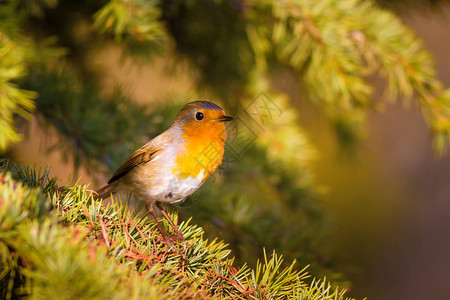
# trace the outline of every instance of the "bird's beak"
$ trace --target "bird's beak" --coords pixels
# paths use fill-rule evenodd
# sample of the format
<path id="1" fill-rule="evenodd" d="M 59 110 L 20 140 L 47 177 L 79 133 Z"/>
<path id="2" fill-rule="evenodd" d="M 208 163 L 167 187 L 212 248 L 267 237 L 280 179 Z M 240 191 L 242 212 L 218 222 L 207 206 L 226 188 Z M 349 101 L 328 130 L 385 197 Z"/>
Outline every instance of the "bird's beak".
<path id="1" fill-rule="evenodd" d="M 219 118 L 215 120 L 217 121 L 220 122 L 227 122 L 235 120 L 233 119 L 235 118 L 228 116 L 224 115 Z"/>

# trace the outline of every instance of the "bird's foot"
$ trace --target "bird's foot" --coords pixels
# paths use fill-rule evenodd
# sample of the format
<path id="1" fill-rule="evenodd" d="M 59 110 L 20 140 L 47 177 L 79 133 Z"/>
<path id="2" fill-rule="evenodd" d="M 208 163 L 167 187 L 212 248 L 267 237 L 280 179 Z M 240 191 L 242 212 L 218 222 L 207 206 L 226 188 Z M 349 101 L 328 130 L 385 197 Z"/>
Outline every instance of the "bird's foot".
<path id="1" fill-rule="evenodd" d="M 167 235 L 163 238 L 162 242 L 167 246 L 168 250 L 169 251 L 175 254 L 177 254 L 181 256 L 183 260 L 187 261 L 187 258 L 185 254 L 186 249 L 182 246 L 182 242 L 184 242 L 185 241 L 181 234 L 181 238 L 177 235 Z"/>
<path id="2" fill-rule="evenodd" d="M 186 241 L 181 233 L 176 233 L 172 235 L 171 234 L 167 234 L 163 239 L 163 243 L 164 242 L 167 244 L 173 245 L 174 241 L 175 242 L 180 244 Z"/>
<path id="3" fill-rule="evenodd" d="M 185 239 L 180 231 L 177 231 L 172 237 L 178 241 L 179 243 L 184 242 L 185 242 Z"/>

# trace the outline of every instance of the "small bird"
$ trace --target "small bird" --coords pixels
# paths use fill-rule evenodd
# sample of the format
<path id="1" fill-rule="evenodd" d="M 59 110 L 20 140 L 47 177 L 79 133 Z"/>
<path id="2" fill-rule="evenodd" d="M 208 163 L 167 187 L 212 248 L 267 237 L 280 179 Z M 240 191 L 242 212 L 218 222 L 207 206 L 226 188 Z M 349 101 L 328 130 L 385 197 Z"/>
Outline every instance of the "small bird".
<path id="1" fill-rule="evenodd" d="M 154 212 L 154 205 L 159 208 L 176 233 L 176 238 L 180 240 L 184 239 L 180 231 L 168 216 L 162 207 L 161 203 L 174 203 L 183 201 L 200 187 L 222 162 L 223 158 L 226 135 L 225 123 L 235 119 L 226 115 L 221 107 L 211 102 L 205 101 L 194 101 L 186 104 L 177 116 L 169 129 L 151 140 L 132 154 L 118 169 L 113 175 L 106 186 L 97 191 L 95 198 L 106 198 L 115 193 L 125 191 L 133 193 L 140 200 L 145 201 L 146 207 L 164 238 L 168 237 L 160 227 Z"/>

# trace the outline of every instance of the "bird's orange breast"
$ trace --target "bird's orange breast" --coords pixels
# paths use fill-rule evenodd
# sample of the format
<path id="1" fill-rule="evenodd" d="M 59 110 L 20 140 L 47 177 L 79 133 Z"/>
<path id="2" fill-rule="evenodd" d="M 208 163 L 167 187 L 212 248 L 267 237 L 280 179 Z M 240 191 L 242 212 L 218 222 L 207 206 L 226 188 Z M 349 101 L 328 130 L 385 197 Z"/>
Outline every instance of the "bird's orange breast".
<path id="1" fill-rule="evenodd" d="M 224 151 L 224 145 L 226 136 L 224 124 L 218 123 L 217 126 L 200 126 L 192 130 L 187 130 L 182 136 L 184 142 L 177 156 L 173 173 L 182 178 L 192 177 L 196 177 L 203 171 L 204 177 L 201 182 L 206 180 L 212 172 L 213 173 L 222 162 Z"/>

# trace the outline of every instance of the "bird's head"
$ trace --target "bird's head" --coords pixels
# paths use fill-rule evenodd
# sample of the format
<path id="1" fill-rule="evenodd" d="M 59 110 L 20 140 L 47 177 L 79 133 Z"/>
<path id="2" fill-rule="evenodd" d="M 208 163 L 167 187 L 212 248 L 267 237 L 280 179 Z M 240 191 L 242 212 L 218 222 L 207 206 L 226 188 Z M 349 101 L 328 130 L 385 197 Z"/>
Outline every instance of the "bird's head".
<path id="1" fill-rule="evenodd" d="M 221 107 L 211 102 L 205 101 L 197 101 L 188 103 L 184 106 L 174 121 L 173 125 L 182 127 L 183 136 L 190 139 L 201 139 L 205 140 L 214 139 L 222 139 L 224 142 L 226 137 L 225 127 L 225 123 L 234 120 L 234 118 L 227 116 Z"/>

